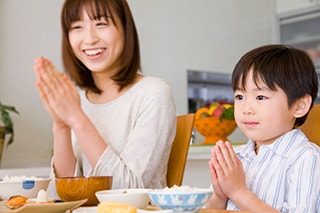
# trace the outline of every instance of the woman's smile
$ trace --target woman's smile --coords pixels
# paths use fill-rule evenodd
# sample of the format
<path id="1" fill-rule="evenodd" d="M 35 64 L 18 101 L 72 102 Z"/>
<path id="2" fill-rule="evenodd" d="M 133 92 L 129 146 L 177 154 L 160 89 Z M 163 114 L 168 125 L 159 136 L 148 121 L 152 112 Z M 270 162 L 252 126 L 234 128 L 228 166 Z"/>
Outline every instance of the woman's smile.
<path id="1" fill-rule="evenodd" d="M 99 55 L 106 49 L 104 48 L 99 48 L 97 49 L 90 49 L 84 50 L 84 53 L 88 56 L 94 56 Z"/>

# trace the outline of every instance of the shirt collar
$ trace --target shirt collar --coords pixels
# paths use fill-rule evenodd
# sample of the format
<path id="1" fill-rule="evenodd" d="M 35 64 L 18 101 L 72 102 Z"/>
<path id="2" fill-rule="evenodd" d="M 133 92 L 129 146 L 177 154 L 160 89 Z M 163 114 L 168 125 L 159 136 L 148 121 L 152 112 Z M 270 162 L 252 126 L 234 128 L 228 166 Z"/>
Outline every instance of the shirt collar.
<path id="1" fill-rule="evenodd" d="M 295 150 L 297 146 L 301 146 L 302 143 L 309 142 L 309 141 L 303 132 L 299 129 L 294 129 L 277 138 L 273 143 L 260 146 L 259 153 L 265 151 L 269 150 L 280 156 L 287 157 L 289 156 L 291 152 Z M 238 150 L 239 152 L 238 154 L 242 153 L 241 155 L 246 156 L 244 155 L 249 156 L 256 155 L 255 152 L 255 142 L 250 139 L 249 140 L 244 146 Z"/>

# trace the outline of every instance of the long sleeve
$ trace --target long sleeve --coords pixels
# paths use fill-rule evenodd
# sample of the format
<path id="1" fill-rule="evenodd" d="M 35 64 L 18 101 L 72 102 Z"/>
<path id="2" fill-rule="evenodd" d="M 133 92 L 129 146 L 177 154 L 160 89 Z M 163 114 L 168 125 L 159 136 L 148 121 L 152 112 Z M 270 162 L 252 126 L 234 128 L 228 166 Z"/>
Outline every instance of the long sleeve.
<path id="1" fill-rule="evenodd" d="M 91 175 L 113 175 L 113 188 L 139 187 L 152 188 L 163 188 L 166 184 L 166 176 L 167 164 L 176 129 L 176 114 L 175 107 L 171 91 L 168 85 L 163 81 L 157 78 L 145 77 L 135 85 L 121 97 L 109 103 L 100 105 L 94 105 L 83 99 L 83 108 L 98 130 L 108 145 L 108 147 L 100 158 L 95 168 L 91 168 L 86 158 L 74 138 L 73 142 L 75 154 L 77 158 L 77 169 L 76 174 Z"/>

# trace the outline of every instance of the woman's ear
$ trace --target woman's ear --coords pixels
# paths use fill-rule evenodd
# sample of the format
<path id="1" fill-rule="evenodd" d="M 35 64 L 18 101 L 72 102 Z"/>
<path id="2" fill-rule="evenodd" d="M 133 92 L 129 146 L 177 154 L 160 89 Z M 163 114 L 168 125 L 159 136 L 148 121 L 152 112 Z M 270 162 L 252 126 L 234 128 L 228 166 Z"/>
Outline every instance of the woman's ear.
<path id="1" fill-rule="evenodd" d="M 297 118 L 302 117 L 308 113 L 309 112 L 312 101 L 312 99 L 310 95 L 305 95 L 305 96 L 296 101 L 295 106 L 295 110 L 296 108 L 294 115 Z"/>

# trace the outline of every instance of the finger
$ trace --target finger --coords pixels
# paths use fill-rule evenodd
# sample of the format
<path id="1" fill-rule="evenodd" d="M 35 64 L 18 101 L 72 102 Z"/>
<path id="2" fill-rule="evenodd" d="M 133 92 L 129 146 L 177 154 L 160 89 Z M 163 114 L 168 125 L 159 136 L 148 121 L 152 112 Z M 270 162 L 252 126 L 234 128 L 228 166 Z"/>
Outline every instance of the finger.
<path id="1" fill-rule="evenodd" d="M 213 164 L 211 160 L 209 162 L 209 168 L 211 179 L 216 179 L 217 177 L 217 175 L 213 166 Z"/>
<path id="2" fill-rule="evenodd" d="M 40 81 L 36 81 L 35 84 L 36 87 L 39 93 L 40 97 L 44 103 L 48 102 L 45 92 L 43 91 L 42 84 Z"/>
<path id="3" fill-rule="evenodd" d="M 64 88 L 65 89 L 63 86 L 65 82 L 66 81 L 62 78 L 63 74 L 59 72 L 49 60 L 42 58 L 43 59 L 39 59 L 38 63 L 35 68 L 37 71 L 39 77 L 43 82 L 46 87 L 47 91 L 53 94 L 57 97 L 62 94 L 63 96 L 64 92 Z"/>
<path id="4" fill-rule="evenodd" d="M 58 71 L 49 60 L 42 57 L 36 59 L 36 64 L 35 62 L 34 68 L 37 72 L 37 73 L 40 77 L 46 81 L 52 81 L 52 79 L 59 76 L 59 72 Z"/>
<path id="5" fill-rule="evenodd" d="M 68 91 L 70 91 L 75 94 L 78 94 L 78 92 L 75 85 L 69 78 L 66 74 L 61 74 L 60 80 L 62 81 L 61 83 L 64 89 Z"/>
<path id="6" fill-rule="evenodd" d="M 45 106 L 45 107 L 50 114 L 53 114 L 53 111 L 50 105 L 49 100 L 41 84 L 41 82 L 36 82 L 35 85 L 37 88 L 41 99 Z"/>
<path id="7" fill-rule="evenodd" d="M 39 92 L 40 96 L 45 103 L 50 104 L 50 101 L 51 103 L 54 97 L 54 93 L 52 93 L 51 89 L 47 88 L 49 87 L 42 81 L 40 80 L 35 83 L 35 84 Z"/>
<path id="8" fill-rule="evenodd" d="M 44 72 L 43 71 L 43 76 L 45 79 L 46 80 L 50 82 L 56 81 L 56 78 L 59 78 L 59 74 L 58 72 L 53 65 L 49 60 L 44 60 L 43 63 L 41 63 L 42 68 Z"/>
<path id="9" fill-rule="evenodd" d="M 214 188 L 220 187 L 219 186 L 218 177 L 214 167 L 212 161 L 209 161 L 209 168 L 211 180 L 213 187 Z"/>
<path id="10" fill-rule="evenodd" d="M 219 142 L 217 142 L 215 147 L 214 148 L 215 153 L 217 161 L 218 161 L 222 168 L 228 168 L 227 161 L 226 163 L 225 154 L 224 156 L 223 151 L 220 144 L 220 140 Z M 223 143 L 222 141 L 221 143 Z"/>
<path id="11" fill-rule="evenodd" d="M 223 165 L 227 168 L 232 168 L 233 166 L 233 161 L 231 157 L 230 152 L 225 143 L 225 142 L 220 141 L 216 144 L 218 148 L 218 149 L 220 152 L 224 160 L 224 164 L 226 165 Z"/>
<path id="12" fill-rule="evenodd" d="M 211 164 L 214 169 L 216 174 L 218 178 L 223 176 L 225 175 L 224 168 L 224 164 L 225 164 L 223 159 L 220 159 L 220 154 L 216 152 L 216 149 L 213 150 L 214 154 L 213 152 L 210 162 L 211 160 Z"/>
<path id="13" fill-rule="evenodd" d="M 230 155 L 230 157 L 232 160 L 234 164 L 238 164 L 239 159 L 235 152 L 234 151 L 233 147 L 229 141 L 226 141 L 225 144 L 227 148 Z"/>

